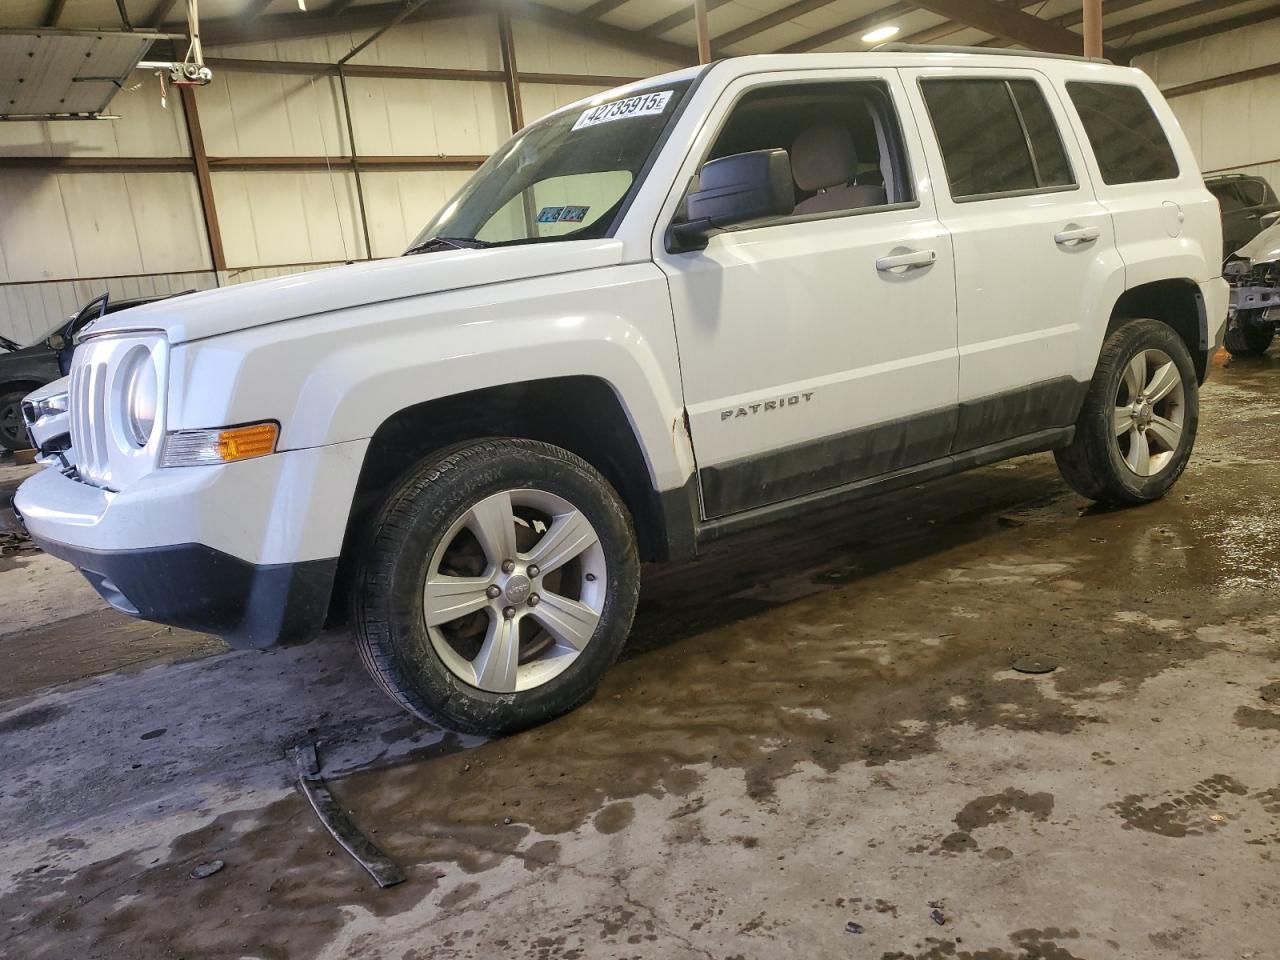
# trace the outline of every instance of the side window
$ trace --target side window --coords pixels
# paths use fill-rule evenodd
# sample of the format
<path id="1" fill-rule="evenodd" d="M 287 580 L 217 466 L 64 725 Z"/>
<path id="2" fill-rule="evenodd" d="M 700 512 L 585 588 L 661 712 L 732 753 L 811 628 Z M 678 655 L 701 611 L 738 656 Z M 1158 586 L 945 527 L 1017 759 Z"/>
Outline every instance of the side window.
<path id="1" fill-rule="evenodd" d="M 945 164 L 951 195 L 955 200 L 974 200 L 1002 194 L 1066 188 L 1076 185 L 1057 125 L 1038 83 L 1027 79 L 994 79 L 944 78 L 921 80 L 921 89 Z"/>
<path id="2" fill-rule="evenodd" d="M 833 213 L 874 208 L 914 200 L 898 119 L 887 87 L 882 81 L 862 81 L 780 84 L 754 90 L 742 97 L 734 106 L 703 162 L 755 150 L 782 148 L 789 152 L 796 192 L 794 215 Z"/>
<path id="3" fill-rule="evenodd" d="M 1158 120 L 1143 92 L 1136 87 L 1123 84 L 1084 82 L 1067 82 L 1067 91 L 1079 114 L 1094 152 L 1104 182 L 1109 185 L 1173 179 L 1180 175 L 1177 160 Z"/>
<path id="4" fill-rule="evenodd" d="M 1245 206 L 1259 206 L 1266 202 L 1265 188 L 1261 182 L 1250 180 L 1242 180 L 1237 185 L 1243 199 Z"/>
<path id="5" fill-rule="evenodd" d="M 1211 186 L 1210 191 L 1218 201 L 1221 209 L 1225 213 L 1237 211 L 1243 209 L 1245 205 L 1235 185 L 1230 183 Z"/>

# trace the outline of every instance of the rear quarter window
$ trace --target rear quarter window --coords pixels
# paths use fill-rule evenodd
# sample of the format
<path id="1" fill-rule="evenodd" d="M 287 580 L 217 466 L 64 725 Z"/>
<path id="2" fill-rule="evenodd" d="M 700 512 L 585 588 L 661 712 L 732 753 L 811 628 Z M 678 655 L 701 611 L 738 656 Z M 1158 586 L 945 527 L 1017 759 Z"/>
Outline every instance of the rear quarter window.
<path id="1" fill-rule="evenodd" d="M 1093 150 L 1103 181 L 1109 185 L 1176 179 L 1179 174 L 1178 162 L 1161 125 L 1144 93 L 1137 87 L 1125 84 L 1084 82 L 1067 82 L 1067 92 L 1079 115 Z"/>

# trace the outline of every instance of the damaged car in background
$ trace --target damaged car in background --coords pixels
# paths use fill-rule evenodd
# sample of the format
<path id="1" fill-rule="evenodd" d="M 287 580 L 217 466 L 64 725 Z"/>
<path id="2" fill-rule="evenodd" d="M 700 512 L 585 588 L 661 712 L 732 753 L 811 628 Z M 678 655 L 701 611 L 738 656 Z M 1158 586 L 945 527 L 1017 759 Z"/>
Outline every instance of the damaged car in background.
<path id="1" fill-rule="evenodd" d="M 1223 273 L 1230 285 L 1229 317 L 1224 345 L 1233 356 L 1255 356 L 1265 353 L 1272 343 L 1280 316 L 1280 211 L 1264 217 L 1265 229 L 1226 260 Z"/>

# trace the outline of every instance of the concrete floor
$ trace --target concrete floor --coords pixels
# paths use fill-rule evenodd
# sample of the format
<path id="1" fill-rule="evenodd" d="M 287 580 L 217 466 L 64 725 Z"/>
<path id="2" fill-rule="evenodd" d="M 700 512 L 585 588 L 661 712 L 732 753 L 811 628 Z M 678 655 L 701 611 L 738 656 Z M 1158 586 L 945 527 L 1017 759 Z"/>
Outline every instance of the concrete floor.
<path id="1" fill-rule="evenodd" d="M 1047 455 L 1019 460 L 726 543 L 692 566 L 650 570 L 633 642 L 592 703 L 565 719 L 501 742 L 468 741 L 406 720 L 371 686 L 343 636 L 267 654 L 228 652 L 215 640 L 130 621 L 107 611 L 65 567 L 32 552 L 0 558 L 5 619 L 0 630 L 0 956 L 28 958 L 651 958 L 846 957 L 896 960 L 1275 959 L 1280 952 L 1280 358 L 1247 362 L 1218 362 L 1203 396 L 1201 441 L 1187 475 L 1163 503 L 1117 513 L 1088 507 L 1062 485 Z M 408 871 L 409 882 L 382 892 L 327 836 L 291 783 L 290 744 L 316 737 L 325 771 L 354 820 Z M 1056 658 L 1058 670 L 1036 677 L 1009 670 L 1024 653 Z M 226 866 L 208 879 L 191 879 L 192 868 L 219 858 Z"/>

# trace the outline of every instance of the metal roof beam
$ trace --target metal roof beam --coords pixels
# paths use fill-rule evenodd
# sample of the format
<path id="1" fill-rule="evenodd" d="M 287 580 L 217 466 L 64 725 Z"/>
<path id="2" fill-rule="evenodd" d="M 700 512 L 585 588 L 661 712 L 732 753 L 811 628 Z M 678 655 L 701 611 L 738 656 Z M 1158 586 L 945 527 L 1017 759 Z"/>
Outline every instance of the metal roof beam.
<path id="1" fill-rule="evenodd" d="M 1084 38 L 1065 27 L 1023 12 L 1015 6 L 990 0 L 914 0 L 917 6 L 990 34 L 1024 45 L 1034 50 L 1067 54 L 1080 54 Z"/>
<path id="2" fill-rule="evenodd" d="M 695 5 L 691 2 L 687 7 L 678 10 L 672 14 L 659 20 L 640 30 L 639 34 L 650 37 L 659 37 L 664 34 L 695 19 Z M 708 12 L 726 4 L 731 0 L 706 0 L 706 8 Z"/>
<path id="3" fill-rule="evenodd" d="M 43 23 L 44 27 L 56 27 L 66 6 L 67 0 L 50 0 Z"/>
<path id="4" fill-rule="evenodd" d="M 1176 23 L 1189 18 L 1224 11 L 1230 7 L 1239 5 L 1250 0 L 1199 0 L 1195 2 L 1106 28 L 1105 33 L 1108 38 L 1129 37 L 1150 30 Z"/>
<path id="5" fill-rule="evenodd" d="M 1280 2 L 1261 10 L 1229 19 L 1201 25 L 1187 30 L 1124 47 L 1122 52 L 1130 58 L 1156 50 L 1214 36 L 1234 30 L 1259 24 L 1280 17 Z"/>
<path id="6" fill-rule="evenodd" d="M 737 43 L 818 9 L 831 5 L 836 0 L 798 0 L 777 11 L 758 18 L 727 32 L 718 38 L 718 45 L 727 46 Z M 904 3 L 899 3 L 891 6 L 909 9 L 911 5 Z"/>

